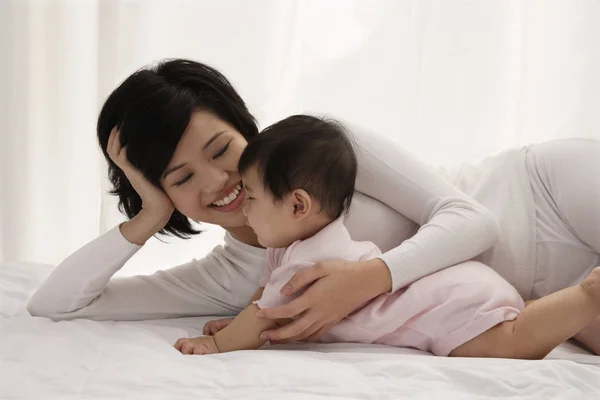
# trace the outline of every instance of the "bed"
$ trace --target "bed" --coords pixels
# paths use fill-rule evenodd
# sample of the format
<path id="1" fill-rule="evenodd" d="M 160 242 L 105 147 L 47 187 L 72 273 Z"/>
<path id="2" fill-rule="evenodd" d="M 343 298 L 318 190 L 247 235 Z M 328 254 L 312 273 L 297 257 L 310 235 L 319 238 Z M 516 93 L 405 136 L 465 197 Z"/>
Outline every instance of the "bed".
<path id="1" fill-rule="evenodd" d="M 48 319 L 31 317 L 25 310 L 25 302 L 51 269 L 48 265 L 0 263 L 0 398 L 5 399 L 261 399 L 389 399 L 408 398 L 431 399 L 477 399 L 500 398 L 539 399 L 600 399 L 600 359 L 571 343 L 564 343 L 543 361 L 531 361 L 437 358 L 418 351 L 373 345 L 341 344 L 307 344 L 268 346 L 259 351 L 247 351 L 207 356 L 183 356 L 171 346 L 177 338 L 200 334 L 203 324 L 210 318 L 194 318 L 133 322 L 97 322 L 85 320 L 54 322 Z"/>

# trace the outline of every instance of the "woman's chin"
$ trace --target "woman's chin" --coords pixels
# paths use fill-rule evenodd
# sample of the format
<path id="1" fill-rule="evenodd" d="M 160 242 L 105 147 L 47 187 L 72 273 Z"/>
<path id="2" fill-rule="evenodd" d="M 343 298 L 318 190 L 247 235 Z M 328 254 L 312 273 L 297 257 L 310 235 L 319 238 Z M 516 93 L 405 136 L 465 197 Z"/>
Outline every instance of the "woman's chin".
<path id="1" fill-rule="evenodd" d="M 224 228 L 236 228 L 247 227 L 246 223 L 246 219 L 240 209 L 229 213 L 219 213 L 219 215 L 212 215 L 213 219 L 210 223 L 218 225 Z"/>
<path id="2" fill-rule="evenodd" d="M 204 211 L 202 216 L 190 217 L 192 219 L 200 223 L 204 223 L 221 226 L 226 229 L 231 228 L 238 228 L 246 226 L 246 219 L 242 212 L 241 208 L 227 213 L 215 210 L 211 207 Z"/>

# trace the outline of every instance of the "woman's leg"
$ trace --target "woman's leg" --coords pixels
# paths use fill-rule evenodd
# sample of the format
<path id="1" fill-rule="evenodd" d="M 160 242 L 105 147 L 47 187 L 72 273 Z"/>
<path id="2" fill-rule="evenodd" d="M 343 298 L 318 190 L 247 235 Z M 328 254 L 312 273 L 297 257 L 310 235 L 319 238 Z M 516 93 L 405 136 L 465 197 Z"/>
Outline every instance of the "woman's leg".
<path id="1" fill-rule="evenodd" d="M 585 139 L 565 139 L 535 145 L 530 150 L 528 156 L 528 166 L 536 208 L 538 235 L 536 273 L 532 298 L 538 298 L 566 287 L 580 283 L 594 267 L 600 265 L 600 141 Z M 597 320 L 576 337 L 598 353 L 600 347 L 600 320 Z"/>
<path id="2" fill-rule="evenodd" d="M 589 139 L 566 139 L 553 141 L 536 145 L 531 148 L 530 155 L 534 158 L 540 180 L 544 185 L 550 198 L 548 198 L 555 210 L 564 220 L 581 241 L 600 254 L 600 141 Z"/>
<path id="3" fill-rule="evenodd" d="M 484 357 L 538 359 L 542 359 L 560 344 L 571 337 L 600 315 L 600 267 L 593 270 L 581 285 L 576 286 L 561 290 L 528 304 L 524 311 L 513 321 L 503 322 L 453 350 L 449 356 L 464 357 Z"/>
<path id="4" fill-rule="evenodd" d="M 528 166 L 536 209 L 537 225 L 537 253 L 536 274 L 532 298 L 538 298 L 558 290 L 578 284 L 589 274 L 592 269 L 600 264 L 600 141 L 585 139 L 567 139 L 548 142 L 533 146 L 528 153 Z"/>

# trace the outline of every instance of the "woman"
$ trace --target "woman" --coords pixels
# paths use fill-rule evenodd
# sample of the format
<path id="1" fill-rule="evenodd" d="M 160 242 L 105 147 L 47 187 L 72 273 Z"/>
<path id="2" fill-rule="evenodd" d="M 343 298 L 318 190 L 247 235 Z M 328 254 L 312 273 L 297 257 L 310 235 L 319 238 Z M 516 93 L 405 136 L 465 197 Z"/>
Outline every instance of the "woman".
<path id="1" fill-rule="evenodd" d="M 237 170 L 238 159 L 248 140 L 258 134 L 256 124 L 241 98 L 223 75 L 206 65 L 186 60 L 173 60 L 134 73 L 109 96 L 100 114 L 97 127 L 99 143 L 109 164 L 109 175 L 120 201 L 120 207 L 130 219 L 74 253 L 59 265 L 28 302 L 30 314 L 57 319 L 143 319 L 206 315 L 232 315 L 243 309 L 258 286 L 258 277 L 264 263 L 264 253 L 251 229 L 246 225 L 241 206 L 245 195 Z M 296 318 L 292 324 L 263 334 L 272 341 L 312 340 L 319 337 L 358 306 L 384 292 L 394 291 L 428 274 L 474 258 L 490 265 L 514 285 L 525 299 L 535 298 L 579 282 L 600 262 L 600 215 L 582 212 L 582 207 L 600 204 L 598 185 L 584 177 L 600 177 L 600 142 L 571 140 L 506 151 L 487 160 L 480 166 L 447 178 L 427 167 L 389 141 L 349 125 L 356 138 L 359 169 L 355 195 L 346 224 L 354 240 L 371 240 L 385 252 L 381 258 L 362 262 L 329 261 L 295 275 L 284 290 L 289 294 L 308 288 L 299 298 L 282 307 L 263 311 L 266 318 Z M 218 246 L 204 258 L 148 276 L 110 279 L 152 235 L 167 232 L 183 238 L 197 233 L 188 220 L 217 224 L 226 229 L 225 246 Z M 597 346 L 583 331 L 580 339 L 591 346 Z"/>

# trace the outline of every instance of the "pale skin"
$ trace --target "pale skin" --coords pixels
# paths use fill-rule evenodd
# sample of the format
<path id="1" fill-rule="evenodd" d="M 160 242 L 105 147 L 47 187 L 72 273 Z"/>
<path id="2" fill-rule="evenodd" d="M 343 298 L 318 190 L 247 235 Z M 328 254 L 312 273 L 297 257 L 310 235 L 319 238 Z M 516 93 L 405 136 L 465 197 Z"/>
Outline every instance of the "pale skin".
<path id="1" fill-rule="evenodd" d="M 153 186 L 127 159 L 126 147 L 122 147 L 118 130 L 113 128 L 107 147 L 108 155 L 126 175 L 141 198 L 143 207 L 137 215 L 120 226 L 121 233 L 129 242 L 142 245 L 164 227 L 169 220 L 175 208 L 192 220 L 219 225 L 243 243 L 260 247 L 257 236 L 247 224 L 241 207 L 224 213 L 210 204 L 221 199 L 241 180 L 237 170 L 240 155 L 247 144 L 246 140 L 235 128 L 208 111 L 198 111 L 193 114 L 189 124 L 177 147 L 166 171 L 161 180 L 161 187 Z M 272 320 L 293 318 L 294 322 L 284 327 L 264 332 L 270 340 L 290 342 L 302 340 L 316 340 L 362 303 L 391 290 L 392 284 L 390 271 L 382 260 L 377 259 L 360 262 L 350 262 L 335 260 L 320 263 L 292 277 L 285 289 L 289 295 L 302 290 L 310 285 L 310 289 L 285 307 L 263 310 L 265 318 Z M 335 302 L 330 299 L 334 287 L 336 295 Z"/>
<path id="2" fill-rule="evenodd" d="M 168 169 L 178 168 L 162 178 L 160 188 L 149 183 L 142 174 L 133 167 L 127 158 L 126 148 L 121 146 L 119 132 L 114 128 L 107 146 L 107 151 L 112 160 L 121 168 L 142 200 L 142 210 L 134 217 L 120 226 L 121 234 L 132 243 L 142 245 L 166 225 L 175 208 L 191 219 L 220 225 L 240 241 L 253 246 L 260 246 L 257 235 L 246 223 L 240 208 L 231 212 L 221 212 L 211 207 L 211 203 L 223 197 L 231 187 L 241 181 L 237 169 L 239 157 L 247 143 L 243 136 L 228 124 L 207 111 L 199 111 L 194 113 L 186 131 L 179 143 Z M 361 304 L 391 290 L 391 277 L 388 268 L 381 259 L 359 262 L 349 262 L 341 260 L 322 262 L 295 275 L 282 290 L 282 295 L 290 295 L 306 289 L 302 295 L 285 305 L 271 309 L 259 310 L 258 316 L 272 321 L 289 320 L 293 322 L 282 327 L 268 328 L 263 333 L 265 339 L 279 343 L 288 343 L 302 340 L 316 341 L 333 326 L 348 315 Z M 600 353 L 600 319 L 596 319 L 575 337 L 596 352 Z M 215 333 L 230 321 L 212 322 L 206 329 Z"/>
<path id="3" fill-rule="evenodd" d="M 174 346 L 178 350 L 183 354 L 190 354 L 202 355 L 241 350 L 257 349 L 264 345 L 268 340 L 261 338 L 261 334 L 264 330 L 273 328 L 277 326 L 276 322 L 270 320 L 258 318 L 256 315 L 259 309 L 253 302 L 260 299 L 264 288 L 260 288 L 254 294 L 248 307 L 244 310 L 235 318 L 213 321 L 206 324 L 204 331 L 212 331 L 211 335 L 202 336 L 195 338 L 184 338 L 178 339 Z M 216 324 L 225 320 L 227 324 Z"/>
<path id="4" fill-rule="evenodd" d="M 528 359 L 542 359 L 561 343 L 568 339 L 600 315 L 600 267 L 597 267 L 581 285 L 559 291 L 528 304 L 524 311 L 513 321 L 503 322 L 453 350 L 450 357 L 481 357 Z M 242 350 L 259 349 L 268 341 L 261 336 L 261 331 L 277 326 L 274 322 L 260 318 L 256 315 L 259 309 L 255 304 L 251 304 L 234 319 L 211 321 L 204 328 L 209 327 L 210 335 L 193 338 L 181 338 L 175 344 L 175 348 L 183 354 L 203 355 Z M 256 299 L 261 297 L 262 288 L 254 294 Z"/>
<path id="5" fill-rule="evenodd" d="M 330 223 L 331 219 L 322 213 L 320 207 L 306 191 L 299 189 L 292 192 L 281 201 L 276 202 L 265 190 L 255 170 L 251 168 L 242 176 L 243 185 L 246 191 L 246 197 L 242 212 L 247 219 L 247 224 L 252 227 L 257 236 L 258 242 L 265 247 L 287 247 L 296 240 L 309 238 Z M 225 327 L 223 321 L 212 321 L 206 324 L 204 332 L 217 332 L 210 336 L 204 336 L 190 339 L 184 338 L 178 339 L 174 346 L 184 354 L 197 354 L 201 355 L 240 350 L 258 349 L 269 340 L 262 334 L 264 330 L 274 329 L 277 325 L 285 326 L 294 321 L 288 319 L 275 321 L 258 317 L 259 307 L 253 303 L 261 298 L 263 290 L 261 287 L 253 296 L 249 305 L 234 320 L 229 320 Z"/>
<path id="6" fill-rule="evenodd" d="M 533 359 L 542 359 L 561 343 L 574 335 L 600 315 L 600 267 L 597 267 L 581 285 L 561 290 L 534 302 L 530 302 L 526 308 L 515 320 L 501 323 L 453 350 L 449 355 L 456 357 L 483 357 Z M 321 212 L 317 202 L 302 189 L 293 190 L 283 201 L 276 202 L 264 188 L 254 170 L 250 169 L 243 177 L 248 196 L 244 208 L 244 213 L 257 234 L 259 242 L 268 247 L 286 247 L 295 241 L 305 239 L 313 235 L 330 222 Z M 241 350 L 258 349 L 268 341 L 261 333 L 276 326 L 275 322 L 258 317 L 259 307 L 251 302 L 247 308 L 227 324 L 210 321 L 204 329 L 212 335 L 188 339 L 184 338 L 178 340 L 174 346 L 184 354 L 210 354 Z M 253 301 L 259 299 L 263 292 L 259 289 L 253 297 Z M 291 321 L 281 321 L 279 325 L 285 325 Z"/>

